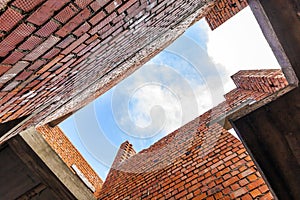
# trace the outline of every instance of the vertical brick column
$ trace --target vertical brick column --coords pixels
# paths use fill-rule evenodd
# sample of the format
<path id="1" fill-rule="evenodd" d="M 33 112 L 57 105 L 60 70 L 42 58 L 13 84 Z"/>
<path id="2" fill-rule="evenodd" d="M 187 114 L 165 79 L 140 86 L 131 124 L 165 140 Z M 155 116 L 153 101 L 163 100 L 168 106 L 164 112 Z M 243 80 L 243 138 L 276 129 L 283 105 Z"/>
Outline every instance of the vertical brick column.
<path id="1" fill-rule="evenodd" d="M 102 184 L 103 183 L 101 179 L 92 168 L 78 151 L 64 134 L 61 129 L 57 126 L 53 127 L 53 128 L 47 125 L 36 128 L 38 129 L 36 130 L 44 137 L 47 142 L 53 149 L 61 158 L 70 169 L 75 173 L 72 167 L 75 163 L 76 166 L 93 186 L 95 189 L 94 196 L 98 197 Z"/>

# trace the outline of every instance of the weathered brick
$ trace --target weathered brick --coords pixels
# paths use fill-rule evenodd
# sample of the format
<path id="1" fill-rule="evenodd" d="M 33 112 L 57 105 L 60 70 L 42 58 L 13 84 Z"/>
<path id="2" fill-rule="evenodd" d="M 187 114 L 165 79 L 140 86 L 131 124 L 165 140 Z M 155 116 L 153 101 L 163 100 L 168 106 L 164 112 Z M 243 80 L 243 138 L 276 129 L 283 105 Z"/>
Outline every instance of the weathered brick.
<path id="1" fill-rule="evenodd" d="M 28 78 L 32 73 L 32 71 L 24 71 L 16 77 L 15 80 L 19 81 L 23 81 L 27 79 L 25 78 Z"/>
<path id="2" fill-rule="evenodd" d="M 97 23 L 103 19 L 106 15 L 103 11 L 101 11 L 98 13 L 88 21 L 93 25 L 97 24 Z"/>
<path id="3" fill-rule="evenodd" d="M 34 71 L 46 63 L 46 61 L 44 60 L 39 60 L 35 61 L 32 65 L 31 63 L 30 67 L 28 67 L 28 70 L 30 70 Z"/>
<path id="4" fill-rule="evenodd" d="M 41 44 L 28 54 L 25 56 L 24 60 L 33 61 L 37 59 L 53 46 L 58 42 L 60 41 L 60 38 L 53 36 L 51 36 Z"/>
<path id="5" fill-rule="evenodd" d="M 62 23 L 65 23 L 71 18 L 78 12 L 78 10 L 74 5 L 70 4 L 69 5 L 59 12 L 54 18 Z"/>
<path id="6" fill-rule="evenodd" d="M 73 34 L 77 36 L 78 37 L 79 37 L 88 31 L 91 27 L 88 23 L 84 22 L 86 23 L 83 24 L 78 28 L 74 31 L 73 30 Z"/>
<path id="7" fill-rule="evenodd" d="M 17 50 L 15 51 L 14 51 L 1 63 L 6 64 L 14 64 L 16 63 L 26 55 L 24 53 Z"/>
<path id="8" fill-rule="evenodd" d="M 21 24 L 11 33 L 0 43 L 0 48 L 2 49 L 0 53 L 0 56 L 5 56 L 10 51 L 14 49 L 23 39 L 31 34 L 35 29 L 34 27 L 25 24 Z"/>
<path id="9" fill-rule="evenodd" d="M 37 6 L 43 2 L 45 0 L 15 0 L 12 4 L 13 6 L 18 7 L 18 8 L 23 10 L 24 11 L 28 12 L 32 10 Z"/>
<path id="10" fill-rule="evenodd" d="M 52 33 L 56 31 L 60 25 L 54 21 L 51 20 L 48 22 L 38 30 L 35 34 L 42 37 L 49 37 Z"/>
<path id="11" fill-rule="evenodd" d="M 5 31 L 9 31 L 23 19 L 23 15 L 16 11 L 10 8 L 8 8 L 2 15 L 1 13 L 0 20 L 0 30 Z"/>
<path id="12" fill-rule="evenodd" d="M 113 11 L 119 7 L 122 3 L 122 1 L 120 0 L 113 0 L 110 4 L 105 7 L 105 10 L 109 13 L 113 12 Z"/>
<path id="13" fill-rule="evenodd" d="M 62 8 L 69 0 L 59 0 L 61 1 L 53 0 L 48 0 L 37 10 L 31 15 L 30 16 L 27 20 L 28 21 L 32 23 L 37 25 L 41 25 L 47 21 L 53 16 L 54 12 Z"/>
<path id="14" fill-rule="evenodd" d="M 24 61 L 20 61 L 13 66 L 0 77 L 0 83 L 5 83 L 14 77 L 19 73 L 24 70 L 24 68 L 28 66 L 29 64 L 28 62 Z"/>
<path id="15" fill-rule="evenodd" d="M 18 47 L 18 49 L 25 50 L 31 50 L 33 49 L 43 41 L 41 38 L 34 36 L 30 36 L 27 40 Z"/>
<path id="16" fill-rule="evenodd" d="M 63 40 L 57 45 L 56 46 L 56 47 L 63 48 L 63 49 L 67 47 L 69 45 L 76 40 L 74 36 L 72 35 L 70 35 Z"/>
<path id="17" fill-rule="evenodd" d="M 122 13 L 134 4 L 136 3 L 136 0 L 129 0 L 119 8 L 118 9 L 118 13 Z"/>
<path id="18" fill-rule="evenodd" d="M 92 11 L 96 12 L 105 5 L 108 1 L 109 0 L 96 1 L 98 0 L 94 1 L 90 4 L 90 7 L 94 10 Z"/>
<path id="19" fill-rule="evenodd" d="M 77 27 L 87 19 L 90 17 L 91 13 L 89 9 L 85 8 L 78 14 L 73 18 L 58 31 L 55 33 L 59 36 L 64 37 L 68 34 L 70 33 Z"/>
<path id="20" fill-rule="evenodd" d="M 10 65 L 0 65 L 0 76 L 10 69 L 12 66 Z"/>
<path id="21" fill-rule="evenodd" d="M 80 8 L 84 8 L 94 0 L 75 0 L 75 2 Z M 100 0 L 103 1 L 108 1 L 106 0 Z"/>
<path id="22" fill-rule="evenodd" d="M 87 39 L 90 37 L 88 34 L 83 34 L 85 35 L 82 35 L 79 39 L 72 43 L 72 44 L 62 51 L 62 55 L 63 54 L 65 55 L 69 53 L 74 49 L 81 44 Z"/>
<path id="23" fill-rule="evenodd" d="M 56 48 L 52 48 L 51 50 L 46 53 L 46 54 L 42 56 L 42 58 L 47 59 L 51 59 L 58 55 L 61 51 L 60 49 Z"/>

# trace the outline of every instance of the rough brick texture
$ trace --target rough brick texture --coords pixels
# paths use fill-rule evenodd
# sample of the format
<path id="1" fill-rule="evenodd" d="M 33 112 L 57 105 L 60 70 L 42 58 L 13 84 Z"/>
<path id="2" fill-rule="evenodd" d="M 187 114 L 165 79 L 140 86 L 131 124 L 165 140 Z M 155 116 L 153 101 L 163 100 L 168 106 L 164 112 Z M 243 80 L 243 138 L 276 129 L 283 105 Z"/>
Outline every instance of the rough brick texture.
<path id="1" fill-rule="evenodd" d="M 220 126 L 216 124 L 207 127 L 202 119 L 196 119 L 168 136 L 147 149 L 121 162 L 116 168 L 112 168 L 102 188 L 101 192 L 100 199 L 203 199 L 248 199 L 253 199 L 257 198 L 266 199 L 273 199 L 269 190 L 250 157 L 241 143 L 234 137 Z"/>
<path id="2" fill-rule="evenodd" d="M 71 170 L 75 173 L 73 169 L 72 170 L 72 166 L 74 163 L 77 167 L 83 174 L 87 179 L 93 186 L 95 189 L 94 196 L 98 197 L 103 183 L 101 179 L 91 167 L 78 151 L 64 134 L 61 129 L 57 126 L 53 127 L 53 128 L 47 125 L 43 125 L 45 126 L 41 126 L 37 129 L 40 134 L 44 137 L 47 142 L 53 149 L 61 158 Z"/>
<path id="3" fill-rule="evenodd" d="M 245 0 L 217 0 L 215 4 L 206 16 L 206 20 L 208 23 L 211 29 L 214 30 L 236 14 L 248 5 L 247 1 Z"/>
<path id="4" fill-rule="evenodd" d="M 258 171 L 255 165 L 246 151 L 242 143 L 233 136 L 218 123 L 213 123 L 213 120 L 229 112 L 242 105 L 246 101 L 250 99 L 258 101 L 270 95 L 269 90 L 258 90 L 254 87 L 249 87 L 245 88 L 240 86 L 238 81 L 242 80 L 248 75 L 251 77 L 261 77 L 267 82 L 272 82 L 275 74 L 279 78 L 284 78 L 280 70 L 247 70 L 236 73 L 233 77 L 238 87 L 225 95 L 225 101 L 172 133 L 163 138 L 148 148 L 136 154 L 131 145 L 127 141 L 121 145 L 111 169 L 103 185 L 100 195 L 100 199 L 211 199 L 273 199 L 271 192 Z M 258 79 L 254 81 L 243 82 L 243 85 L 247 85 L 255 84 Z M 277 89 L 284 88 L 287 84 L 279 84 Z M 265 86 L 272 89 L 272 84 Z"/>
<path id="5" fill-rule="evenodd" d="M 246 70 L 240 71 L 232 76 L 232 78 L 235 84 L 238 88 L 240 88 L 248 90 L 252 90 L 261 92 L 272 93 L 277 91 L 287 86 L 289 84 L 288 83 L 281 70 L 271 69 L 269 70 Z"/>
<path id="6" fill-rule="evenodd" d="M 29 116 L 20 127 L 0 140 L 2 142 L 29 126 L 41 124 L 42 125 L 79 109 L 109 89 L 121 80 L 125 78 L 158 53 L 183 33 L 190 25 L 203 16 L 214 2 L 213 0 L 202 0 L 188 1 L 182 0 L 162 1 L 130 0 L 126 1 L 116 0 L 101 1 L 97 0 L 60 0 L 12 0 L 0 3 L 0 45 L 1 49 L 0 56 L 0 86 L 1 93 L 0 106 L 0 122 L 5 122 L 25 116 Z"/>

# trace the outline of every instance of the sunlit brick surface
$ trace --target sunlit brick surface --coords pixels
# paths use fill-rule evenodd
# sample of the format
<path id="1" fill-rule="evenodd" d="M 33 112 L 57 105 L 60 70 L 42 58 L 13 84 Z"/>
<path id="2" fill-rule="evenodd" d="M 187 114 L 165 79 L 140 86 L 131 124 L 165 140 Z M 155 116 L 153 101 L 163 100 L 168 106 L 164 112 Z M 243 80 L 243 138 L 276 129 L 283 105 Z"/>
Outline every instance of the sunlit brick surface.
<path id="1" fill-rule="evenodd" d="M 107 1 L 91 0 L 14 0 L 10 1 L 1 1 L 0 22 L 0 106 L 0 122 L 6 122 L 24 116 L 30 116 L 15 133 L 31 125 L 43 124 L 80 108 L 106 91 L 121 80 L 130 74 L 182 34 L 195 20 L 205 15 L 212 4 L 214 0 L 198 0 L 194 1 L 174 0 L 163 1 L 153 0 L 111 0 Z"/>
<path id="2" fill-rule="evenodd" d="M 138 153 L 135 152 L 129 141 L 122 144 L 117 155 L 100 193 L 100 199 L 200 199 L 263 199 L 267 200 L 274 199 L 270 191 L 242 143 L 223 128 L 220 123 L 213 122 L 213 120 L 234 110 L 242 105 L 249 99 L 259 101 L 268 96 L 274 92 L 284 88 L 288 85 L 281 71 L 279 70 L 244 70 L 233 75 L 233 80 L 238 87 L 225 95 L 225 101 L 157 142 L 148 148 Z M 265 89 L 255 87 L 261 81 Z"/>
<path id="3" fill-rule="evenodd" d="M 208 14 L 206 15 L 206 19 L 211 29 L 214 30 L 236 14 L 248 5 L 247 1 L 245 0 L 217 0 L 215 4 Z"/>
<path id="4" fill-rule="evenodd" d="M 40 134 L 44 137 L 47 142 L 53 149 L 61 158 L 70 169 L 75 173 L 71 166 L 75 163 L 76 166 L 93 186 L 95 189 L 94 196 L 98 197 L 103 183 L 101 179 L 91 167 L 78 151 L 72 144 L 62 131 L 58 126 L 54 127 L 53 128 L 47 125 L 43 126 L 42 126 L 37 129 Z"/>

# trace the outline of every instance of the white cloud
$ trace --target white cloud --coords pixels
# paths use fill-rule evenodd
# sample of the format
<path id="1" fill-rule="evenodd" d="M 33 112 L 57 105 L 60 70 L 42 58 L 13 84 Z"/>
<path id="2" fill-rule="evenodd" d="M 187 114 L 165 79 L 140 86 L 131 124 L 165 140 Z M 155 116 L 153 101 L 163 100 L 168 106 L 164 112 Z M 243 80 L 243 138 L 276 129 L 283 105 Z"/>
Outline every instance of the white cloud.
<path id="1" fill-rule="evenodd" d="M 231 75 L 240 70 L 245 69 L 259 69 L 276 68 L 280 68 L 280 67 L 269 46 L 262 33 L 258 24 L 249 7 L 247 7 L 240 12 L 235 16 L 213 31 L 208 31 L 208 41 L 207 45 L 208 49 L 208 54 L 212 57 L 215 62 L 220 63 L 225 66 L 227 71 Z"/>

